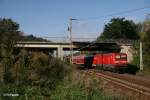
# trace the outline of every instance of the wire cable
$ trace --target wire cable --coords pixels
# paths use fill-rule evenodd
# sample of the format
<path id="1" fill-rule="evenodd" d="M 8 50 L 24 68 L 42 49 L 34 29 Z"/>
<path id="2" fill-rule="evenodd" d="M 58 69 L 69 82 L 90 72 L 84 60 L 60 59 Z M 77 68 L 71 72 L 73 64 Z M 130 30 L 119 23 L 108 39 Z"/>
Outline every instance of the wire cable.
<path id="1" fill-rule="evenodd" d="M 134 12 L 148 8 L 150 8 L 150 5 L 149 5 L 142 7 L 133 9 L 120 12 L 110 14 L 106 15 L 104 15 L 96 17 L 92 17 L 80 19 L 80 18 L 77 20 L 96 20 L 97 19 L 109 17 L 122 14 L 130 13 Z"/>

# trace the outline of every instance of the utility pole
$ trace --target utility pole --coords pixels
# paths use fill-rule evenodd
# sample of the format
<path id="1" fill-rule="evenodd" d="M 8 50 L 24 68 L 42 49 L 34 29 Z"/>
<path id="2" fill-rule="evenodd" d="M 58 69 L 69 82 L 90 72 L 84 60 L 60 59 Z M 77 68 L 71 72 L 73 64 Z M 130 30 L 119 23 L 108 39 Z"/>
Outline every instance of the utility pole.
<path id="1" fill-rule="evenodd" d="M 144 32 L 144 23 L 142 26 L 141 32 L 140 35 L 141 33 L 140 40 L 140 71 L 143 71 L 143 56 L 142 47 L 142 43 Z"/>
<path id="2" fill-rule="evenodd" d="M 143 71 L 143 59 L 142 46 L 142 41 L 140 39 L 140 70 Z"/>
<path id="3" fill-rule="evenodd" d="M 69 25 L 68 29 L 70 36 L 70 56 L 71 54 L 70 61 L 71 65 L 72 64 L 73 54 L 73 46 L 72 33 L 72 22 L 73 20 L 77 20 L 78 19 L 69 18 Z"/>

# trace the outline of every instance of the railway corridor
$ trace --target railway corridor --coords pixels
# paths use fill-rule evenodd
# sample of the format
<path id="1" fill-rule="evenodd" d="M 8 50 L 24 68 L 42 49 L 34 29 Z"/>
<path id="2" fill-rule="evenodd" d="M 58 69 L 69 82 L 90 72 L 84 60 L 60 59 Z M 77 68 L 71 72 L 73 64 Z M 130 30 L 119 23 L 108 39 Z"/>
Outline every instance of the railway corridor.
<path id="1" fill-rule="evenodd" d="M 106 87 L 111 88 L 112 90 L 128 96 L 132 96 L 138 98 L 138 100 L 150 100 L 150 80 L 143 79 L 143 78 L 131 75 L 126 74 L 122 74 L 114 73 L 98 70 L 90 69 L 89 71 L 85 70 L 84 73 L 88 75 L 94 75 L 98 78 L 102 79 L 102 80 L 106 81 Z"/>

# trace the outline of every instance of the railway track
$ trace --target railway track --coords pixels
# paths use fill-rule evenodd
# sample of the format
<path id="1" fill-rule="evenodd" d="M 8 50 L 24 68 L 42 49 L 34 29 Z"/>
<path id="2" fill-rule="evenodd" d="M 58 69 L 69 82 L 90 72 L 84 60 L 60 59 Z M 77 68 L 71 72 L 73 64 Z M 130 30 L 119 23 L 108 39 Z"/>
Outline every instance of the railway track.
<path id="1" fill-rule="evenodd" d="M 112 74 L 108 73 L 110 74 L 101 71 L 93 70 L 89 70 L 84 72 L 89 75 L 95 74 L 97 77 L 104 79 L 103 80 L 110 82 L 108 83 L 112 83 L 118 86 L 128 89 L 130 91 L 134 91 L 134 92 L 146 97 L 149 98 L 149 99 L 145 99 L 143 100 L 148 100 L 150 99 L 150 83 L 148 85 L 148 82 L 140 82 L 140 80 L 135 80 L 137 79 L 126 76 L 120 75 L 119 77 L 119 74 L 111 73 Z"/>

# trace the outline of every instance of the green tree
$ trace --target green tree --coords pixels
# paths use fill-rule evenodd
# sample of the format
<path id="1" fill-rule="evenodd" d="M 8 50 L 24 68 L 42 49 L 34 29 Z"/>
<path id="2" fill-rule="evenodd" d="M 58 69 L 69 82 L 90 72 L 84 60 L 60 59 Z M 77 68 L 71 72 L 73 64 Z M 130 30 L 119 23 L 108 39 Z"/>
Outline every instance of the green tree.
<path id="1" fill-rule="evenodd" d="M 146 69 L 150 69 L 150 28 L 147 32 L 146 30 L 145 36 L 143 40 L 143 54 L 144 58 L 143 56 L 144 63 L 144 67 L 145 65 Z"/>
<path id="2" fill-rule="evenodd" d="M 13 54 L 14 50 L 14 46 L 20 35 L 19 28 L 19 24 L 10 19 L 1 18 L 0 21 L 0 39 L 1 37 L 0 42 L 0 63 L 2 63 L 4 67 L 4 77 L 5 81 L 11 80 L 9 76 L 10 76 L 10 67 L 12 66 L 14 57 Z"/>
<path id="3" fill-rule="evenodd" d="M 101 39 L 137 39 L 139 38 L 138 33 L 140 29 L 140 25 L 139 24 L 137 28 L 137 26 L 133 21 L 129 20 L 125 20 L 125 18 L 113 18 L 109 23 L 105 25 L 104 30 L 104 31 L 98 39 L 98 40 Z"/>
<path id="4" fill-rule="evenodd" d="M 0 18 L 0 39 L 1 37 L 0 42 L 0 65 L 3 67 L 1 67 L 3 71 L 4 75 L 0 75 L 2 76 L 1 79 L 2 80 L 4 79 L 5 82 L 9 82 L 12 81 L 13 78 L 11 76 L 12 71 L 11 73 L 12 66 L 13 66 L 15 62 L 15 57 L 16 59 L 19 53 L 19 50 L 16 48 L 14 48 L 14 44 L 15 45 L 17 41 L 22 41 L 20 40 L 25 41 L 47 41 L 47 40 L 40 38 L 38 38 L 32 35 L 26 36 L 25 37 L 23 33 L 19 31 L 19 24 L 13 21 L 12 19 Z"/>
<path id="5" fill-rule="evenodd" d="M 22 35 L 21 37 L 21 41 L 38 41 L 47 42 L 51 42 L 47 40 L 42 38 L 33 36 L 34 35 L 26 35 L 28 36 Z"/>
<path id="6" fill-rule="evenodd" d="M 19 32 L 19 24 L 18 24 L 10 19 L 7 19 L 3 18 L 5 19 L 0 19 L 0 38 L 1 36 L 0 43 L 0 48 L 1 46 L 0 52 L 1 50 L 0 54 L 1 52 L 0 56 L 2 57 L 8 55 L 7 57 L 11 55 L 10 54 L 14 51 L 13 50 L 14 45 L 18 39 L 19 35 L 20 37 Z"/>

